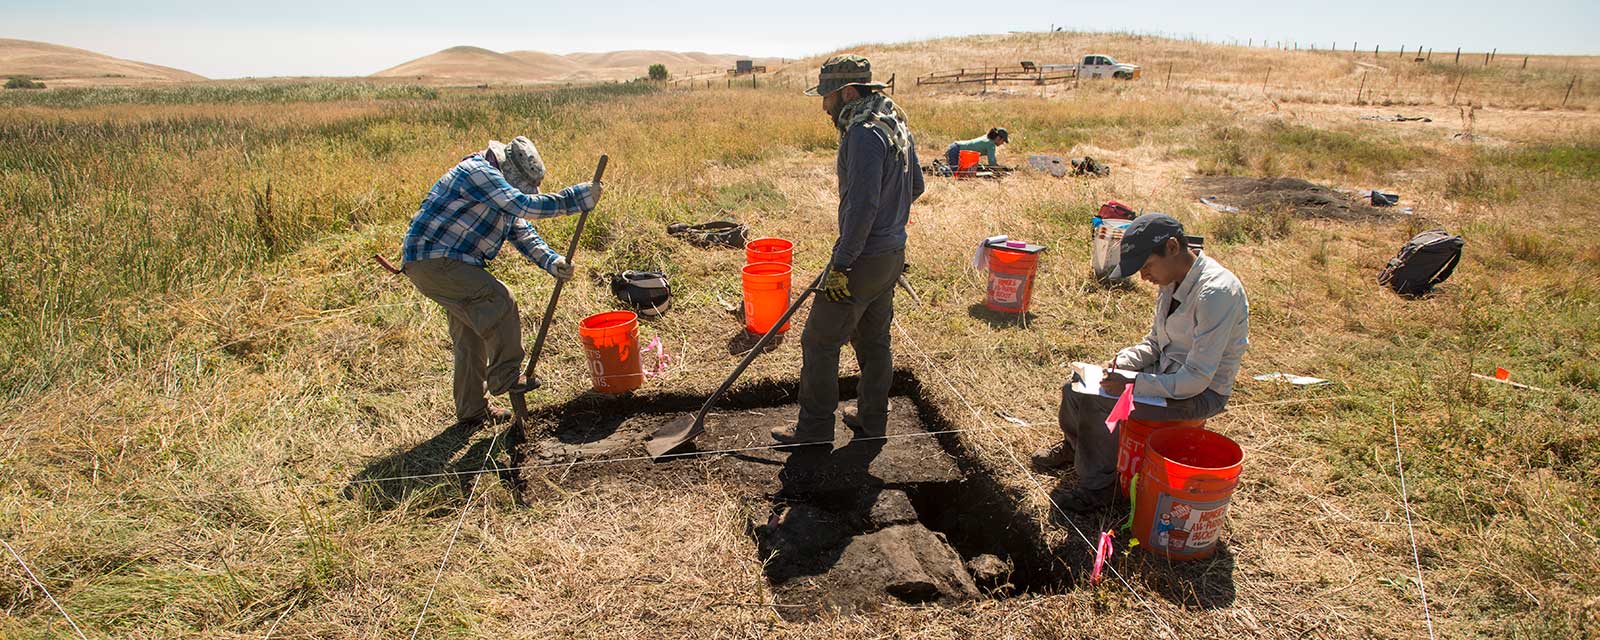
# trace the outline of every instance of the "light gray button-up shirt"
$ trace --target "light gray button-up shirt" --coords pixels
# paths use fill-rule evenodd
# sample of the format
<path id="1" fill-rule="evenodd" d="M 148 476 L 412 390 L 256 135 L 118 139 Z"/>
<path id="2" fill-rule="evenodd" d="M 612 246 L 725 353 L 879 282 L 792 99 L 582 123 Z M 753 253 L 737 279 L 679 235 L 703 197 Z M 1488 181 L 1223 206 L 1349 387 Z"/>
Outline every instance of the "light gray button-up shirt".
<path id="1" fill-rule="evenodd" d="M 1232 272 L 1201 253 L 1183 281 L 1160 287 L 1151 331 L 1141 342 L 1118 353 L 1114 364 L 1120 369 L 1141 371 L 1135 378 L 1134 394 L 1179 399 L 1190 398 L 1210 389 L 1221 395 L 1229 395 L 1243 355 L 1248 348 L 1248 301 L 1242 284 Z M 1169 312 L 1175 299 L 1179 306 Z"/>

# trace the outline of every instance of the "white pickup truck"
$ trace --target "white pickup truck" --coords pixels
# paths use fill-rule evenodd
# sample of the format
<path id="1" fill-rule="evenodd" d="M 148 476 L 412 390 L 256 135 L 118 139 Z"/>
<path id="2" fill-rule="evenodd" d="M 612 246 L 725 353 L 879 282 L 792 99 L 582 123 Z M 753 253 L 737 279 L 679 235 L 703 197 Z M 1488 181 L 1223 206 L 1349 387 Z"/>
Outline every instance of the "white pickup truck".
<path id="1" fill-rule="evenodd" d="M 1140 66 L 1120 63 L 1110 56 L 1099 54 L 1090 54 L 1085 56 L 1080 64 L 1047 64 L 1040 67 L 1045 73 L 1062 72 L 1072 72 L 1080 78 L 1101 78 L 1106 77 L 1131 80 L 1140 77 L 1142 70 Z"/>

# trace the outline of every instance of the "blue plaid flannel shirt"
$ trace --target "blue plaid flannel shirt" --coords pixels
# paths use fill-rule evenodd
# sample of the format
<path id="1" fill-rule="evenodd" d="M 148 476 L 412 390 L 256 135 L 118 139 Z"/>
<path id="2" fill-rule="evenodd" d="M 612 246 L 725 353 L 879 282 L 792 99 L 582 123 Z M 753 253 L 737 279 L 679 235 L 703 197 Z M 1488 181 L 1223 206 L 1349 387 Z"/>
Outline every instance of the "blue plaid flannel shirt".
<path id="1" fill-rule="evenodd" d="M 500 170 L 491 164 L 480 152 L 464 159 L 440 178 L 430 190 L 413 218 L 403 244 L 402 257 L 404 263 L 444 257 L 481 267 L 494 258 L 507 238 L 529 261 L 546 270 L 561 256 L 549 247 L 528 221 L 592 210 L 596 204 L 591 186 L 587 183 L 573 186 L 552 194 L 526 194 L 509 185 Z"/>

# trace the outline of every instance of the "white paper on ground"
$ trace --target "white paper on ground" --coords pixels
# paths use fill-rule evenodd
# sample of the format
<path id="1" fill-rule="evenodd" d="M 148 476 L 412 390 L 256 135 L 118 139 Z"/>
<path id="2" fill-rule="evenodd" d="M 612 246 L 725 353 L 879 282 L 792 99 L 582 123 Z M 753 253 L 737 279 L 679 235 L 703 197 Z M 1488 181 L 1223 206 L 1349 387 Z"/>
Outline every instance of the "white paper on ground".
<path id="1" fill-rule="evenodd" d="M 1283 381 L 1294 385 L 1307 386 L 1321 385 L 1331 383 L 1328 380 L 1317 378 L 1284 373 L 1278 372 L 1273 373 L 1263 374 L 1252 377 L 1254 380 L 1263 381 Z"/>
<path id="2" fill-rule="evenodd" d="M 1080 381 L 1072 383 L 1072 391 L 1089 395 L 1096 395 L 1106 398 L 1115 399 L 1119 396 L 1104 392 L 1100 387 L 1104 374 L 1103 369 L 1098 365 L 1080 362 L 1073 362 L 1070 367 Z M 1137 403 L 1162 407 L 1167 406 L 1167 399 L 1161 397 L 1134 395 L 1133 400 Z M 1123 372 L 1131 374 L 1135 372 Z"/>

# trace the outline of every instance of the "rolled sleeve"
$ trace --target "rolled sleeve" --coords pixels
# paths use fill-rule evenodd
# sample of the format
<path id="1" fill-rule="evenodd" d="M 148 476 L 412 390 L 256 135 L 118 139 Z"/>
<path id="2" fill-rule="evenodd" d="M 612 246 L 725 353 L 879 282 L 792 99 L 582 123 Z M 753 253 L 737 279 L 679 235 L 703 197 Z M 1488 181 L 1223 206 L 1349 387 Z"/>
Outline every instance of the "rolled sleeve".
<path id="1" fill-rule="evenodd" d="M 855 125 L 846 138 L 844 151 L 846 163 L 841 189 L 840 235 L 833 256 L 833 264 L 846 267 L 852 265 L 863 250 L 881 205 L 884 162 L 887 151 L 887 142 L 877 133 L 865 125 Z"/>
<path id="2" fill-rule="evenodd" d="M 1242 322 L 1241 315 L 1247 313 L 1246 306 L 1235 299 L 1239 294 L 1222 289 L 1206 289 L 1199 292 L 1196 302 L 1195 331 L 1193 346 L 1179 369 L 1171 373 L 1141 373 L 1136 376 L 1135 394 L 1180 399 L 1196 396 L 1209 387 L 1227 351 L 1235 340 L 1233 329 Z"/>
<path id="3" fill-rule="evenodd" d="M 485 163 L 474 169 L 468 177 L 469 191 L 468 195 L 506 214 L 526 219 L 543 219 L 591 210 L 596 203 L 590 183 L 576 185 L 551 194 L 527 194 L 511 186 L 500 172 Z"/>

